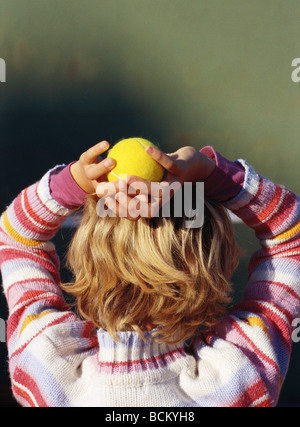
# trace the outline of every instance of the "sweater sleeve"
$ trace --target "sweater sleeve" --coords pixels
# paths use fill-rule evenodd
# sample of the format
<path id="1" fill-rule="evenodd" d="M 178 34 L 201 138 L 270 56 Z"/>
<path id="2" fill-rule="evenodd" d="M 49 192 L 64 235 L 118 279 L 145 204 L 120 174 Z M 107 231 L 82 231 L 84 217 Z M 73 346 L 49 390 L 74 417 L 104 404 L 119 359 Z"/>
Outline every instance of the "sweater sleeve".
<path id="1" fill-rule="evenodd" d="M 225 158 L 212 147 L 210 146 L 205 146 L 199 151 L 213 160 L 217 164 L 213 172 L 204 182 L 205 193 L 205 197 L 212 199 L 219 202 L 224 202 L 229 200 L 237 195 L 242 190 L 245 177 L 245 168 L 238 162 L 233 162 Z"/>
<path id="2" fill-rule="evenodd" d="M 212 349 L 220 349 L 225 344 L 236 360 L 229 365 L 233 379 L 227 399 L 228 404 L 240 406 L 274 406 L 278 400 L 280 390 L 288 368 L 292 343 L 293 320 L 300 317 L 300 212 L 299 197 L 281 185 L 277 185 L 260 175 L 244 161 L 239 161 L 245 171 L 244 188 L 235 196 L 223 204 L 253 229 L 262 247 L 251 257 L 248 274 L 248 281 L 242 301 L 232 307 L 228 315 L 219 321 L 217 325 L 196 338 L 193 343 L 194 349 L 199 358 L 205 358 L 203 343 Z M 223 388 L 223 397 L 226 396 L 226 384 Z"/>
<path id="3" fill-rule="evenodd" d="M 63 166 L 62 169 L 60 168 L 50 174 L 50 179 L 49 184 L 51 197 L 55 200 L 62 206 L 70 210 L 75 210 L 84 204 L 85 201 L 88 194 L 77 184 L 73 177 L 71 173 L 71 165 L 75 162 L 71 162 L 68 166 Z"/>
<path id="4" fill-rule="evenodd" d="M 31 374 L 40 368 L 43 379 L 42 371 L 53 359 L 52 350 L 55 345 L 57 354 L 64 358 L 73 357 L 91 349 L 97 344 L 94 333 L 94 326 L 89 322 L 80 320 L 66 304 L 60 287 L 59 260 L 55 250 L 54 244 L 50 241 L 59 229 L 64 221 L 73 211 L 61 205 L 51 196 L 49 184 L 50 176 L 57 173 L 62 167 L 58 167 L 49 172 L 38 182 L 22 191 L 2 215 L 0 225 L 0 262 L 4 292 L 8 303 L 9 315 L 7 325 L 7 343 L 9 355 L 9 368 L 13 392 L 17 400 L 24 406 L 47 406 L 47 402 L 43 402 L 40 386 L 33 381 Z M 74 376 L 77 367 L 80 362 L 80 358 L 70 366 L 74 367 Z"/>

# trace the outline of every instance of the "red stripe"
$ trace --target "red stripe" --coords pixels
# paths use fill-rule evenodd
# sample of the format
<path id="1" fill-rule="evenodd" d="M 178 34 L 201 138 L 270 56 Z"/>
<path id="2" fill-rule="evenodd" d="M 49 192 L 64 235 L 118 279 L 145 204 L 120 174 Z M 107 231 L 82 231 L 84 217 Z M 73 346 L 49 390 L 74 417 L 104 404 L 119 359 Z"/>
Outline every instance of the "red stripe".
<path id="1" fill-rule="evenodd" d="M 126 367 L 130 368 L 130 366 L 141 365 L 144 367 L 150 367 L 146 365 L 153 363 L 154 365 L 158 365 L 162 363 L 161 362 L 165 365 L 167 363 L 166 359 L 170 357 L 171 358 L 173 358 L 176 354 L 181 357 L 185 355 L 184 349 L 183 348 L 179 348 L 170 352 L 160 355 L 145 359 L 141 359 L 122 361 L 115 361 L 109 362 L 99 361 L 99 365 L 102 367 L 109 367 L 118 369 L 118 368 L 122 367 Z"/>
<path id="2" fill-rule="evenodd" d="M 33 252 L 29 252 L 26 250 L 18 249 L 10 247 L 6 247 L 5 249 L 1 251 L 1 261 L 11 261 L 23 259 L 30 260 L 34 261 L 43 266 L 52 273 L 57 273 L 57 268 L 54 264 L 53 260 L 49 254 L 45 251 Z M 2 256 L 3 253 L 3 258 Z"/>
<path id="3" fill-rule="evenodd" d="M 57 229 L 59 224 L 52 224 L 54 223 L 44 221 L 40 218 L 41 223 L 39 227 L 32 222 L 33 220 L 32 216 L 28 213 L 26 208 L 22 206 L 21 200 L 21 196 L 18 196 L 13 205 L 14 214 L 17 220 L 21 227 L 26 229 L 27 234 L 35 233 L 38 237 L 40 241 L 43 236 L 46 241 L 47 237 L 53 234 L 55 230 L 54 225 Z M 47 230 L 48 226 L 53 226 L 52 230 Z M 28 206 L 29 210 L 33 213 L 33 210 Z M 18 231 L 19 226 L 14 228 Z M 21 234 L 24 236 L 24 230 Z M 39 217 L 36 217 L 37 221 Z"/>
<path id="4" fill-rule="evenodd" d="M 268 364 L 274 368 L 277 373 L 279 377 L 281 377 L 281 373 L 277 364 L 264 353 L 256 345 L 250 338 L 242 329 L 238 322 L 238 321 L 235 320 L 231 318 L 228 318 L 229 321 L 236 330 L 245 341 L 251 346 L 254 351 L 255 355 L 259 357 L 262 361 Z"/>
<path id="5" fill-rule="evenodd" d="M 283 342 L 287 348 L 288 352 L 292 351 L 291 350 L 291 344 L 290 325 L 293 319 L 290 313 L 274 304 L 272 304 L 275 308 L 283 313 L 288 319 L 289 325 L 277 314 L 273 312 L 270 308 L 263 306 L 257 302 L 245 301 L 241 303 L 236 305 L 236 310 L 241 310 L 245 302 L 244 311 L 246 311 L 257 314 L 261 314 L 266 317 L 269 321 L 275 325 L 278 335 L 282 338 Z M 264 302 L 269 303 L 267 300 Z M 262 298 L 261 300 L 263 302 Z"/>
<path id="6" fill-rule="evenodd" d="M 237 308 L 245 303 L 249 311 L 261 314 L 267 318 L 279 328 L 280 333 L 282 333 L 282 337 L 287 345 L 289 346 L 290 340 L 290 326 L 293 320 L 293 316 L 291 312 L 284 308 L 267 299 L 260 298 L 260 302 L 256 301 L 250 301 L 245 300 L 237 304 Z M 287 322 L 278 314 L 270 308 L 273 307 L 287 318 Z M 264 304 L 265 303 L 269 305 L 269 307 Z M 285 330 L 285 334 L 283 333 Z"/>
<path id="7" fill-rule="evenodd" d="M 50 292 L 46 290 L 31 290 L 24 292 L 24 293 L 18 301 L 16 305 L 25 302 L 30 299 L 30 304 L 32 304 L 36 302 L 40 302 L 44 304 L 45 302 L 49 303 L 47 302 L 55 303 L 55 307 L 51 307 L 54 308 L 58 308 L 61 310 L 69 310 L 68 306 L 62 297 L 53 293 L 51 296 L 47 295 Z M 25 308 L 26 308 L 27 310 L 28 306 L 24 305 L 24 307 L 20 307 L 17 311 L 21 310 Z M 41 299 L 40 297 L 41 295 L 45 295 L 45 299 Z M 42 279 L 37 279 L 35 280 L 39 281 Z"/>
<path id="8" fill-rule="evenodd" d="M 252 228 L 258 229 L 263 227 L 264 229 L 265 225 L 264 222 L 276 208 L 280 200 L 282 193 L 283 189 L 279 186 L 275 186 L 275 192 L 273 197 L 269 204 L 261 211 L 253 216 L 254 217 L 248 220 L 247 221 L 247 225 Z"/>
<path id="9" fill-rule="evenodd" d="M 267 396 L 267 399 L 263 400 L 260 404 L 257 405 L 267 407 L 271 406 L 271 399 L 270 399 L 268 391 L 262 379 L 259 379 L 258 381 L 246 389 L 240 398 L 232 405 L 229 406 L 234 407 L 248 407 L 253 404 L 256 400 L 263 398 L 265 396 Z"/>
<path id="10" fill-rule="evenodd" d="M 22 304 L 25 300 L 25 302 L 29 299 L 31 299 L 35 297 L 39 297 L 40 295 L 48 293 L 48 291 L 43 289 L 43 290 L 32 289 L 27 291 L 23 293 L 19 299 L 18 299 L 16 304 Z M 10 286 L 25 285 L 31 283 L 37 282 L 40 283 L 44 283 L 48 284 L 53 285 L 53 282 L 46 278 L 30 278 L 28 279 L 16 282 L 12 285 Z"/>
<path id="11" fill-rule="evenodd" d="M 28 215 L 36 222 L 41 226 L 44 227 L 54 228 L 59 226 L 59 223 L 54 223 L 50 221 L 47 221 L 42 218 L 36 214 L 36 213 L 32 208 L 29 201 L 28 196 L 28 192 L 29 191 L 25 190 L 24 195 L 24 203 L 25 209 Z M 41 229 L 33 224 L 31 225 L 41 232 Z"/>
<path id="12" fill-rule="evenodd" d="M 296 261 L 300 258 L 300 249 L 297 245 L 297 241 L 295 241 L 292 248 L 291 243 L 284 244 L 280 245 L 275 245 L 274 247 L 266 248 L 262 248 L 253 254 L 250 260 L 248 270 L 251 273 L 258 265 L 267 260 L 270 261 L 270 258 L 282 258 L 287 256 Z"/>
<path id="13" fill-rule="evenodd" d="M 95 330 L 95 326 L 92 322 L 86 321 L 84 325 L 84 328 L 82 334 L 83 337 L 89 340 L 90 346 L 92 348 L 93 348 L 99 345 L 97 336 L 94 334 Z"/>
<path id="14" fill-rule="evenodd" d="M 266 233 L 272 238 L 272 231 L 277 230 L 280 226 L 282 229 L 282 224 L 287 221 L 294 209 L 296 204 L 296 196 L 290 192 L 286 192 L 284 197 L 275 216 L 273 217 L 271 221 L 267 221 L 269 226 L 267 228 L 265 223 L 261 223 L 260 221 L 266 219 L 271 212 L 275 210 L 276 206 L 280 201 L 280 199 L 283 190 L 281 186 L 277 185 L 275 191 L 274 197 L 269 205 L 263 209 L 263 211 L 258 214 L 252 213 L 251 218 L 247 219 L 247 217 L 244 218 L 244 222 L 249 226 L 255 229 L 259 233 Z M 237 215 L 242 216 L 245 211 L 250 208 L 251 210 L 251 206 L 256 203 L 260 196 L 263 191 L 263 187 L 264 181 L 262 177 L 260 177 L 258 190 L 255 196 L 244 206 L 234 211 Z"/>
<path id="15" fill-rule="evenodd" d="M 272 238 L 279 234 L 282 231 L 286 231 L 287 227 L 286 223 L 294 211 L 296 203 L 295 195 L 287 191 L 277 210 L 275 215 L 269 220 L 267 221 L 268 227 L 266 229 L 266 223 L 261 223 L 256 226 L 255 227 L 256 232 L 267 232 L 269 237 Z M 247 224 L 253 227 L 254 223 L 251 222 Z"/>
<path id="16" fill-rule="evenodd" d="M 26 372 L 20 368 L 16 368 L 16 370 L 13 377 L 16 382 L 30 390 L 30 391 L 34 397 L 38 406 L 41 407 L 46 407 L 47 405 L 45 401 L 42 396 L 37 384 L 33 378 Z"/>
<path id="17" fill-rule="evenodd" d="M 258 214 L 257 219 L 261 222 L 265 221 L 275 209 L 278 205 L 282 196 L 283 190 L 280 186 L 277 186 L 276 189 L 273 199 L 271 201 L 263 211 Z"/>
<path id="18" fill-rule="evenodd" d="M 23 225 L 27 223 L 28 222 L 28 218 L 26 214 L 27 212 L 27 208 L 31 211 L 33 212 L 32 208 L 29 205 L 29 203 L 27 193 L 29 189 L 25 189 L 18 195 L 11 206 L 13 209 L 14 213 L 18 219 L 19 222 Z M 41 219 L 42 223 L 40 224 L 43 226 L 47 226 L 48 224 Z M 22 203 L 22 198 L 24 201 L 25 209 Z M 37 217 L 37 222 L 39 222 L 39 217 L 35 214 Z M 30 220 L 30 229 L 32 224 Z M 31 219 L 31 215 L 27 215 L 30 217 Z"/>
<path id="19" fill-rule="evenodd" d="M 61 218 L 65 218 L 65 215 L 61 215 L 57 213 L 55 213 L 52 211 L 45 205 L 44 204 L 41 200 L 38 194 L 37 189 L 39 183 L 38 183 L 35 188 L 35 194 L 37 199 L 43 207 L 49 214 L 52 218 L 55 214 L 56 217 Z"/>
<path id="20" fill-rule="evenodd" d="M 50 292 L 53 292 L 54 285 L 57 289 L 57 285 L 50 279 L 46 278 L 30 278 L 24 280 L 18 281 L 10 285 L 8 289 L 7 290 L 7 297 L 8 305 L 10 306 L 12 305 L 11 301 L 13 299 L 17 301 L 17 302 L 13 304 L 14 307 L 17 303 L 22 303 L 25 299 L 25 301 L 29 298 L 29 294 L 32 296 L 43 294 Z M 49 285 L 49 291 L 48 289 L 44 289 L 40 290 L 34 289 L 27 291 L 24 292 L 19 299 L 15 297 L 10 296 L 10 294 L 14 289 L 14 288 L 18 286 L 22 287 L 24 285 L 30 284 L 30 288 L 31 287 L 35 286 L 35 283 L 39 285 L 43 284 L 45 285 Z"/>
<path id="21" fill-rule="evenodd" d="M 14 394 L 19 396 L 23 399 L 27 401 L 30 407 L 35 407 L 35 405 L 28 393 L 27 393 L 23 390 L 14 384 L 12 386 Z"/>

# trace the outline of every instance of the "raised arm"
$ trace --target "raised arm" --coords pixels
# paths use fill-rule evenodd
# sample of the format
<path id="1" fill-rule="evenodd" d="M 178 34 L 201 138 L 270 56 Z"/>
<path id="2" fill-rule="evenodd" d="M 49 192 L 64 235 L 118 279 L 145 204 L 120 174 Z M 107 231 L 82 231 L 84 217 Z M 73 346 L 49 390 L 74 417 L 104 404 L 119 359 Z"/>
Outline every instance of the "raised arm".
<path id="1" fill-rule="evenodd" d="M 108 144 L 103 147 L 99 144 L 82 156 L 76 167 L 76 177 L 83 187 L 82 191 L 78 184 L 66 170 L 64 166 L 57 167 L 45 174 L 41 180 L 22 191 L 2 215 L 0 225 L 0 262 L 4 292 L 8 302 L 9 314 L 7 325 L 7 343 L 9 354 L 9 367 L 13 391 L 18 401 L 24 406 L 31 405 L 45 406 L 40 387 L 45 378 L 41 372 L 47 373 L 47 365 L 52 363 L 51 351 L 54 344 L 57 348 L 57 354 L 66 358 L 92 349 L 97 343 L 94 334 L 94 326 L 89 322 L 82 322 L 66 305 L 60 287 L 59 260 L 51 240 L 67 217 L 84 202 L 87 193 L 94 190 L 94 172 L 99 179 L 108 170 L 103 162 L 96 161 L 96 157 L 106 149 Z M 72 192 L 75 186 L 76 194 Z M 39 375 L 35 377 L 38 369 Z"/>
<path id="2" fill-rule="evenodd" d="M 261 249 L 254 253 L 250 261 L 248 281 L 243 300 L 232 308 L 229 316 L 221 320 L 215 328 L 206 332 L 205 342 L 216 349 L 222 340 L 234 345 L 243 354 L 245 361 L 233 367 L 237 380 L 236 384 L 244 393 L 237 392 L 236 405 L 248 405 L 265 406 L 276 405 L 281 387 L 288 369 L 291 351 L 293 326 L 293 319 L 300 317 L 300 212 L 299 197 L 281 185 L 277 185 L 260 175 L 250 166 L 242 160 L 237 163 L 244 168 L 245 174 L 243 187 L 235 197 L 223 201 L 224 205 L 253 229 L 261 245 Z M 200 351 L 203 336 L 194 342 L 195 347 Z M 242 385 L 244 378 L 247 382 Z"/>

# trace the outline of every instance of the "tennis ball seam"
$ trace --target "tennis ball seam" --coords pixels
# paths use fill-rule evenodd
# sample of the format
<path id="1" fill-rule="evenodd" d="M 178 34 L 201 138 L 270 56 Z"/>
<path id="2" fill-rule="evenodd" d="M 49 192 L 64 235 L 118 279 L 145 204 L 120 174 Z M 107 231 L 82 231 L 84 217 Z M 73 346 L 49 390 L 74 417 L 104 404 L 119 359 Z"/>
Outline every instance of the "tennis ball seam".
<path id="1" fill-rule="evenodd" d="M 146 146 L 137 138 L 134 138 L 145 150 Z"/>

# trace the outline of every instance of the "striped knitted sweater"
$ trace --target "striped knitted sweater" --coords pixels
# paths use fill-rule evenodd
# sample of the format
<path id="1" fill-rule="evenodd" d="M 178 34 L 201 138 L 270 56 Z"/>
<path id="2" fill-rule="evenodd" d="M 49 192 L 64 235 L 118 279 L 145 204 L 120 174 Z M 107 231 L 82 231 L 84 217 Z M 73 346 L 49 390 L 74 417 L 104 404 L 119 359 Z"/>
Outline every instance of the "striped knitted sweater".
<path id="1" fill-rule="evenodd" d="M 0 227 L 0 260 L 4 291 L 8 302 L 9 316 L 7 327 L 7 342 L 9 353 L 9 367 L 13 393 L 22 406 L 59 407 L 98 406 L 159 407 L 234 406 L 275 406 L 287 371 L 291 349 L 292 320 L 300 316 L 300 245 L 299 198 L 282 186 L 276 185 L 259 175 L 245 161 L 239 160 L 245 169 L 244 185 L 239 194 L 224 204 L 254 230 L 261 243 L 261 249 L 252 256 L 249 268 L 249 278 L 244 297 L 216 326 L 200 333 L 187 345 L 183 342 L 173 345 L 155 343 L 146 331 L 145 342 L 134 332 L 119 332 L 119 342 L 115 342 L 105 330 L 96 330 L 90 322 L 79 319 L 66 304 L 59 286 L 59 260 L 51 240 L 64 221 L 72 212 L 53 199 L 49 187 L 50 171 L 38 182 L 23 191 L 2 215 Z"/>

